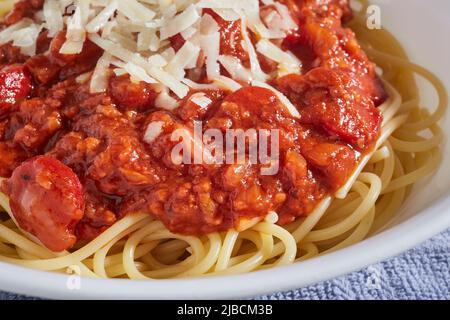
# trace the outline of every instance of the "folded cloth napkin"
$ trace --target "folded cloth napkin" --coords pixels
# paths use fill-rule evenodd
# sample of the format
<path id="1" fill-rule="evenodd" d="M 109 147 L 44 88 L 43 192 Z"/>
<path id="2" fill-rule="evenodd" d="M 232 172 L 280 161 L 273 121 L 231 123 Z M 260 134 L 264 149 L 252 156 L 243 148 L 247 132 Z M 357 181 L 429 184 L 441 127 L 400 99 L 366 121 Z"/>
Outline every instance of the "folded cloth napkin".
<path id="1" fill-rule="evenodd" d="M 418 247 L 410 250 L 399 256 L 364 269 L 335 279 L 304 288 L 282 293 L 278 293 L 256 298 L 265 300 L 272 299 L 292 300 L 297 299 L 376 299 L 450 299 L 450 229 L 435 237 Z M 11 300 L 34 299 L 5 292 L 0 292 L 0 300 Z"/>

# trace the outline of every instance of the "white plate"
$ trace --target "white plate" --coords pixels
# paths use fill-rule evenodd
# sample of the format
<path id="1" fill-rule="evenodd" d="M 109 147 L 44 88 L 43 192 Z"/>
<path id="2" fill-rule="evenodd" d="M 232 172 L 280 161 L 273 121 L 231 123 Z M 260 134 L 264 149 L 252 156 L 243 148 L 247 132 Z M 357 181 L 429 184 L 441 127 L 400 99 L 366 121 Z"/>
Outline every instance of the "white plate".
<path id="1" fill-rule="evenodd" d="M 368 265 L 398 254 L 422 242 L 450 226 L 450 150 L 447 139 L 445 146 L 443 165 L 438 173 L 417 187 L 400 214 L 396 224 L 384 232 L 353 246 L 334 253 L 289 266 L 235 276 L 207 278 L 191 280 L 171 280 L 145 281 L 80 279 L 80 290 L 70 290 L 67 285 L 69 277 L 64 275 L 35 271 L 11 265 L 0 263 L 0 289 L 29 295 L 52 298 L 129 299 L 180 299 L 201 298 L 205 299 L 250 297 L 256 295 L 301 287 L 357 270 Z M 408 52 L 412 60 L 432 70 L 442 79 L 450 91 L 450 38 L 447 34 L 450 30 L 450 0 L 379 0 L 375 2 L 381 6 L 383 25 L 397 36 Z M 450 136 L 450 120 L 447 116 L 442 125 L 447 137 Z M 425 90 L 427 106 L 433 106 L 434 96 Z"/>

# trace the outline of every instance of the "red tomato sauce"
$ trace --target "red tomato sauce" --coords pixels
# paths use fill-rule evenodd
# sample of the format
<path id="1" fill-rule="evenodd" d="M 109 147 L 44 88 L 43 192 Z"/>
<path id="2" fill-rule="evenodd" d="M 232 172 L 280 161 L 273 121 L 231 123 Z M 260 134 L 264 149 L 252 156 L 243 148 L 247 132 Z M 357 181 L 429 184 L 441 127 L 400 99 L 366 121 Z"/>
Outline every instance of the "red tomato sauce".
<path id="1" fill-rule="evenodd" d="M 86 42 L 82 54 L 65 57 L 58 53 L 64 38 L 63 32 L 49 42 L 46 36 L 40 37 L 37 56 L 25 57 L 9 44 L 0 47 L 0 176 L 7 178 L 1 189 L 9 196 L 13 212 L 21 228 L 35 235 L 50 249 L 57 251 L 69 248 L 78 240 L 91 240 L 127 214 L 135 212 L 147 212 L 159 219 L 173 232 L 194 235 L 227 230 L 237 226 L 242 218 L 264 217 L 270 211 L 279 212 L 279 224 L 286 224 L 310 213 L 325 196 L 332 194 L 342 186 L 356 168 L 362 155 L 372 150 L 380 132 L 382 116 L 377 107 L 387 96 L 371 62 L 357 43 L 353 32 L 342 25 L 351 15 L 347 0 L 285 0 L 299 26 L 284 40 L 283 47 L 292 51 L 302 61 L 303 69 L 301 75 L 290 75 L 269 81 L 288 97 L 299 111 L 301 118 L 294 118 L 271 90 L 246 86 L 234 93 L 218 90 L 201 90 L 212 102 L 201 108 L 192 102 L 193 90 L 173 111 L 156 109 L 155 104 L 157 94 L 149 84 L 132 82 L 128 76 L 111 76 L 109 87 L 105 93 L 93 94 L 89 93 L 89 83 L 80 83 L 76 76 L 93 70 L 102 51 L 91 42 Z M 171 133 L 181 128 L 193 131 L 193 120 L 202 121 L 203 130 L 216 129 L 225 132 L 229 129 L 280 129 L 280 168 L 277 174 L 270 176 L 260 175 L 261 165 L 240 164 L 230 165 L 176 165 L 171 158 L 171 151 L 176 142 L 171 141 Z M 239 22 L 230 23 L 211 13 L 221 27 L 221 53 L 238 56 L 244 63 L 249 57 L 241 46 L 242 32 Z M 21 1 L 6 19 L 6 24 L 11 24 L 41 7 L 43 1 Z M 151 141 L 146 141 L 145 134 L 148 125 L 155 122 L 161 124 L 161 134 Z M 170 40 L 177 51 L 185 42 L 180 34 Z"/>

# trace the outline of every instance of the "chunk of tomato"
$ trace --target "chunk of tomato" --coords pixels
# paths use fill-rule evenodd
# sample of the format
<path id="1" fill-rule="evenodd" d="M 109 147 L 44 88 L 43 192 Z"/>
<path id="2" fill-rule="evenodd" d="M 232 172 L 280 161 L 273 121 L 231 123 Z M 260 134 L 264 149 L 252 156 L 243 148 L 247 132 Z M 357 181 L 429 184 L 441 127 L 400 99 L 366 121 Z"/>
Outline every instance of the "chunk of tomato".
<path id="1" fill-rule="evenodd" d="M 25 66 L 20 64 L 16 64 L 5 67 L 0 72 L 0 117 L 7 113 L 15 104 L 21 100 L 25 99 L 31 93 L 32 89 L 32 83 L 31 76 Z"/>
<path id="2" fill-rule="evenodd" d="M 332 70 L 324 68 L 317 68 L 303 75 L 290 74 L 277 80 L 278 88 L 294 103 L 301 115 L 300 123 L 305 124 L 310 124 L 321 128 L 330 135 L 336 136 L 359 150 L 363 151 L 371 147 L 378 138 L 381 130 L 382 116 L 380 110 L 376 108 L 366 89 L 354 74 L 345 69 L 338 69 Z"/>

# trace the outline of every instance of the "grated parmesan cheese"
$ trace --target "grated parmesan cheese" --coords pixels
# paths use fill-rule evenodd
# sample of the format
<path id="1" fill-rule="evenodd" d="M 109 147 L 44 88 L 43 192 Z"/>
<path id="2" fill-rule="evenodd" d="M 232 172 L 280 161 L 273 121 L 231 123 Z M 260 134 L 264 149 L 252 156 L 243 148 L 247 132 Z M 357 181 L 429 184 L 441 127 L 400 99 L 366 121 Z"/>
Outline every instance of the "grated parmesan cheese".
<path id="1" fill-rule="evenodd" d="M 86 37 L 86 33 L 83 24 L 83 18 L 81 6 L 77 6 L 75 11 L 73 15 L 68 19 L 69 21 L 67 24 L 66 42 L 61 46 L 60 53 L 63 54 L 77 54 L 81 53 L 83 48 Z"/>
<path id="2" fill-rule="evenodd" d="M 50 0 L 45 2 L 43 8 L 43 14 L 46 28 L 49 30 L 48 36 L 53 37 L 60 31 L 64 28 L 63 11 L 58 0 Z"/>
<path id="3" fill-rule="evenodd" d="M 182 82 L 189 86 L 191 88 L 195 90 L 214 90 L 219 88 L 213 83 L 211 84 L 203 84 L 197 83 L 189 79 L 185 78 L 186 79 L 182 79 Z"/>
<path id="4" fill-rule="evenodd" d="M 101 28 L 103 28 L 119 7 L 119 5 L 117 1 L 111 1 L 111 3 L 106 6 L 98 15 L 87 24 L 86 29 L 89 33 L 94 33 L 98 32 Z"/>
<path id="5" fill-rule="evenodd" d="M 242 85 L 230 78 L 225 76 L 220 76 L 216 78 L 215 77 L 214 81 L 218 86 L 226 90 L 229 90 L 233 92 L 238 90 L 242 88 Z"/>
<path id="6" fill-rule="evenodd" d="M 193 94 L 190 98 L 190 99 L 194 104 L 198 105 L 201 109 L 205 109 L 206 108 L 213 102 L 210 98 L 207 97 L 205 93 L 201 92 L 200 92 Z"/>
<path id="7" fill-rule="evenodd" d="M 241 61 L 237 58 L 233 56 L 227 56 L 221 55 L 218 60 L 223 66 L 225 68 L 232 78 L 236 80 L 245 82 L 250 83 L 252 79 L 252 75 L 250 71 L 243 67 Z"/>
<path id="8" fill-rule="evenodd" d="M 256 46 L 258 52 L 262 54 L 268 58 L 278 63 L 279 67 L 279 77 L 287 74 L 296 73 L 300 73 L 301 63 L 295 56 L 284 51 L 269 40 L 265 39 L 261 39 Z"/>
<path id="9" fill-rule="evenodd" d="M 43 9 L 35 14 L 34 19 L 26 18 L 0 31 L 0 44 L 11 42 L 20 49 L 22 53 L 31 56 L 35 54 L 37 39 L 42 30 L 47 29 L 50 39 L 62 30 L 66 30 L 66 39 L 60 50 L 60 54 L 78 54 L 82 52 L 85 43 L 88 39 L 104 50 L 104 54 L 99 60 L 95 69 L 91 72 L 90 87 L 92 92 L 104 92 L 107 88 L 108 77 L 112 72 L 117 75 L 128 74 L 133 81 L 143 81 L 160 87 L 157 103 L 160 108 L 172 110 L 178 106 L 178 102 L 188 94 L 190 89 L 202 90 L 217 88 L 233 91 L 238 90 L 245 83 L 263 83 L 270 77 L 262 70 L 258 55 L 262 55 L 278 64 L 278 76 L 301 72 L 301 62 L 290 52 L 282 50 L 279 45 L 281 39 L 289 32 L 298 27 L 285 4 L 276 0 L 61 0 L 44 0 Z M 210 8 L 225 21 L 240 21 L 243 40 L 241 44 L 248 53 L 249 59 L 249 67 L 245 68 L 240 58 L 221 54 L 221 40 L 220 27 L 211 14 L 203 13 L 204 8 Z M 171 37 L 179 34 L 183 42 L 175 50 L 172 46 Z M 205 105 L 206 101 L 196 97 L 200 106 Z M 261 7 L 269 5 L 273 9 L 261 11 Z M 252 41 L 253 37 L 258 40 L 256 46 Z M 202 78 L 206 72 L 207 79 Z"/>
<path id="10" fill-rule="evenodd" d="M 153 143 L 156 139 L 156 138 L 160 136 L 163 131 L 163 128 L 165 124 L 163 121 L 154 121 L 149 124 L 145 132 L 143 140 L 147 143 L 149 144 Z"/>
<path id="11" fill-rule="evenodd" d="M 109 78 L 108 71 L 112 60 L 112 56 L 105 52 L 98 62 L 92 76 L 90 84 L 90 93 L 101 93 L 106 91 L 108 87 L 108 82 Z"/>
<path id="12" fill-rule="evenodd" d="M 195 63 L 197 61 L 200 51 L 200 47 L 196 46 L 189 41 L 186 41 L 182 47 L 169 62 L 165 69 L 167 71 L 171 74 L 178 78 L 183 78 L 185 74 L 184 69 L 193 62 Z"/>
<path id="13" fill-rule="evenodd" d="M 215 32 L 207 35 L 202 35 L 200 41 L 200 45 L 203 51 L 203 53 L 206 58 L 206 72 L 209 79 L 213 79 L 220 75 L 220 66 L 218 61 L 220 53 L 220 32 Z"/>
<path id="14" fill-rule="evenodd" d="M 175 35 L 185 30 L 191 26 L 199 20 L 200 16 L 195 6 L 191 5 L 190 7 L 172 19 L 168 20 L 160 30 L 161 34 L 161 39 L 163 40 Z"/>
<path id="15" fill-rule="evenodd" d="M 175 98 L 171 97 L 167 91 L 168 90 L 163 90 L 157 97 L 155 101 L 155 104 L 156 108 L 163 109 L 163 110 L 172 111 L 176 109 L 179 105 L 179 103 Z"/>

